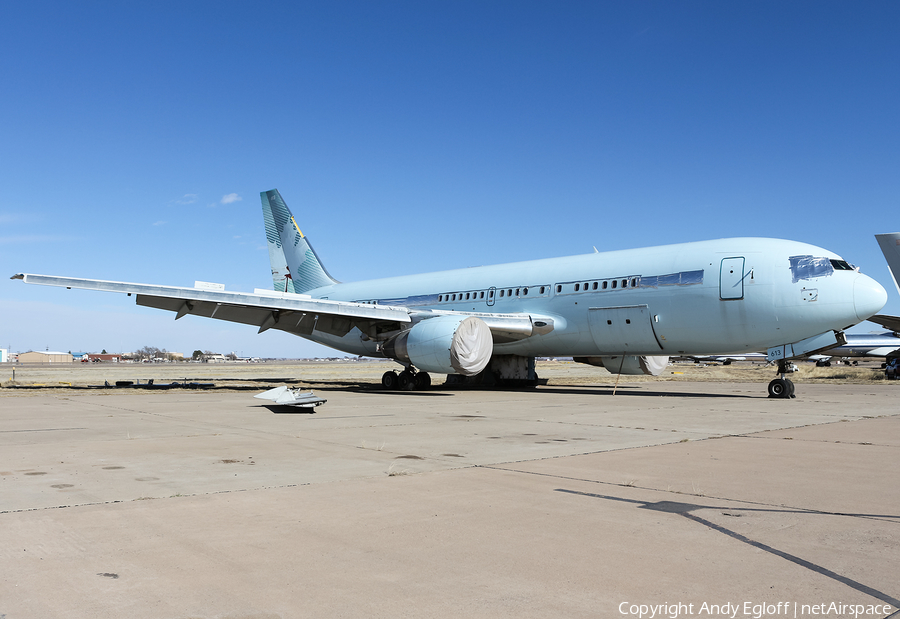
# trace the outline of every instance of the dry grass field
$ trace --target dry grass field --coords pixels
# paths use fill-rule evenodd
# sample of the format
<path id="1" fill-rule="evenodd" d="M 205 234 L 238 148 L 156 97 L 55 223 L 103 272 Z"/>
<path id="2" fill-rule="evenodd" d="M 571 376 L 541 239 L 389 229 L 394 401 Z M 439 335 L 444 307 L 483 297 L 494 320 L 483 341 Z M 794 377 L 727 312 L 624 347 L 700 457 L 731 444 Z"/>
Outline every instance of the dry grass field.
<path id="1" fill-rule="evenodd" d="M 137 385 L 146 385 L 151 378 L 156 385 L 175 383 L 212 383 L 216 389 L 235 390 L 257 390 L 286 383 L 309 388 L 378 388 L 383 371 L 400 368 L 398 364 L 388 361 L 327 361 L 280 360 L 257 364 L 237 363 L 213 364 L 179 363 L 163 364 L 121 364 L 107 363 L 85 364 L 12 364 L 0 366 L 0 396 L 65 390 L 104 389 L 108 383 L 110 389 L 122 393 L 130 389 L 114 387 L 117 381 L 131 381 Z M 671 363 L 659 377 L 641 376 L 621 376 L 618 384 L 631 384 L 652 381 L 717 382 L 759 383 L 763 388 L 775 375 L 774 368 L 760 363 L 736 362 L 729 365 L 701 365 L 690 363 Z M 811 363 L 799 363 L 799 370 L 789 377 L 796 383 L 868 384 L 885 382 L 880 362 L 873 360 L 854 366 L 835 365 L 827 368 L 817 368 Z M 538 375 L 552 385 L 608 385 L 616 383 L 618 377 L 602 368 L 565 361 L 538 361 Z M 433 377 L 435 388 L 439 388 L 445 377 L 438 375 Z"/>

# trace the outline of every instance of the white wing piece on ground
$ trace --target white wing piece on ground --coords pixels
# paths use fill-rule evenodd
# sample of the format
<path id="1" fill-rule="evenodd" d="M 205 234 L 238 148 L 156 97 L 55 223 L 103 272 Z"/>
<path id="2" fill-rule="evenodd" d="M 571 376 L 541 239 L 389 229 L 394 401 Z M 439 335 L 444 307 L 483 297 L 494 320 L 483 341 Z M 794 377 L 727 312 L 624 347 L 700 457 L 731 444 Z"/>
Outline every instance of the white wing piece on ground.
<path id="1" fill-rule="evenodd" d="M 325 403 L 326 400 L 317 396 L 311 391 L 304 392 L 297 389 L 291 389 L 286 386 L 281 386 L 256 395 L 253 397 L 260 399 L 271 401 L 278 405 L 302 407 L 303 408 L 313 408 Z"/>

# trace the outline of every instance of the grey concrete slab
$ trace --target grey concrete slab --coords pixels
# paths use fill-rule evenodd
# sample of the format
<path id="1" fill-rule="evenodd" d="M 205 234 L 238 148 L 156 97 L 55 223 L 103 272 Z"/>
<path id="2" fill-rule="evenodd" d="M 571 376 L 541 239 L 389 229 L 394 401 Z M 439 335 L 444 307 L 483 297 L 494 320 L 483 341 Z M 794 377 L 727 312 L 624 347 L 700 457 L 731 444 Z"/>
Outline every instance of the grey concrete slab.
<path id="1" fill-rule="evenodd" d="M 625 384 L 614 398 L 609 387 L 542 388 L 528 392 L 447 392 L 395 394 L 353 390 L 322 390 L 329 401 L 314 414 L 273 413 L 246 393 L 180 393 L 0 397 L 0 617 L 336 617 L 340 616 L 615 617 L 620 604 L 692 603 L 695 616 L 703 603 L 894 604 L 900 596 L 895 575 L 900 569 L 900 493 L 897 489 L 900 416 L 873 417 L 872 411 L 891 411 L 897 392 L 892 385 L 805 385 L 797 401 L 765 399 L 757 385 L 717 383 Z"/>

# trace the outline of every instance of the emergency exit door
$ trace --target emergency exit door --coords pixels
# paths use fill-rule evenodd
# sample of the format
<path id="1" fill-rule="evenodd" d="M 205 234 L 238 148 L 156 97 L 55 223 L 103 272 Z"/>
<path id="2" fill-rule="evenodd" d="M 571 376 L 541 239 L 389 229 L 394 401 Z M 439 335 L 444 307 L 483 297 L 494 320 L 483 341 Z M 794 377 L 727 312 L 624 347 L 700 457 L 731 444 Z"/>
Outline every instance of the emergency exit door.
<path id="1" fill-rule="evenodd" d="M 736 300 L 743 299 L 744 295 L 744 265 L 745 261 L 744 257 L 731 257 L 722 259 L 720 271 L 720 299 L 725 300 Z"/>

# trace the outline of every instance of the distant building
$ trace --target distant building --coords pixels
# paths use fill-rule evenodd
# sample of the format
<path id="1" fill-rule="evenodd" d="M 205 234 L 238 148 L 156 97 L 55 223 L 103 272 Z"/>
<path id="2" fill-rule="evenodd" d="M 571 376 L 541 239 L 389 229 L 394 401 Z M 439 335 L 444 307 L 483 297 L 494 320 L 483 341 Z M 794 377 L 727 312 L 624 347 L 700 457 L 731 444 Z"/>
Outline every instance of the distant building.
<path id="1" fill-rule="evenodd" d="M 21 363 L 70 363 L 74 360 L 72 354 L 66 352 L 46 351 L 31 351 L 18 354 L 18 361 Z"/>
<path id="2" fill-rule="evenodd" d="M 86 356 L 86 360 L 92 362 L 112 362 L 117 363 L 122 360 L 122 354 L 102 354 L 88 353 Z"/>
<path id="3" fill-rule="evenodd" d="M 0 363 L 6 363 L 10 361 L 9 356 L 8 349 L 0 349 Z"/>

